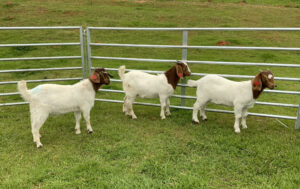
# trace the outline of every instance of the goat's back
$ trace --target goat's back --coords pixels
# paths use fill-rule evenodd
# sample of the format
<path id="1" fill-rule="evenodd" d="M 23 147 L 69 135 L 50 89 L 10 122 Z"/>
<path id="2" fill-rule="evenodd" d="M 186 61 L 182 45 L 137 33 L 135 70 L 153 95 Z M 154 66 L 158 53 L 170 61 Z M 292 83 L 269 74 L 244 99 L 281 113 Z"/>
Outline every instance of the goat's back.
<path id="1" fill-rule="evenodd" d="M 78 111 L 81 105 L 87 103 L 91 105 L 91 107 L 94 102 L 95 92 L 93 92 L 93 88 L 89 80 L 86 79 L 73 85 L 46 84 L 40 85 L 30 90 L 29 91 L 32 101 L 30 106 L 41 106 L 45 108 L 51 113 L 65 113 L 73 111 Z"/>
<path id="2" fill-rule="evenodd" d="M 126 73 L 123 80 L 123 88 L 127 95 L 138 96 L 142 98 L 153 98 L 158 96 L 159 94 L 163 93 L 170 94 L 168 93 L 173 93 L 173 89 L 171 85 L 170 84 L 169 85 L 166 77 L 164 74 L 154 75 L 150 74 L 140 71 L 131 71 L 127 73 Z"/>
<path id="3" fill-rule="evenodd" d="M 217 75 L 207 75 L 197 81 L 197 96 L 199 96 L 199 98 L 204 98 L 208 99 L 212 102 L 218 104 L 230 105 L 231 106 L 237 101 L 245 101 L 252 100 L 252 96 L 251 83 L 250 81 L 244 81 L 240 82 L 232 81 Z"/>

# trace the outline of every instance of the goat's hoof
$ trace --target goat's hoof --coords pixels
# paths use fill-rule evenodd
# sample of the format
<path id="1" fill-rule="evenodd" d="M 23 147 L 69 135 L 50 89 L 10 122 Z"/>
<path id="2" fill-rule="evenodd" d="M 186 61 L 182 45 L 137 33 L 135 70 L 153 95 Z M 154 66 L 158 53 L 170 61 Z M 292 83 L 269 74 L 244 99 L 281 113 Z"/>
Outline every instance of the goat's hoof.
<path id="1" fill-rule="evenodd" d="M 132 119 L 137 119 L 137 117 L 136 116 L 132 116 Z"/>
<path id="2" fill-rule="evenodd" d="M 88 133 L 91 134 L 93 133 L 93 130 L 88 130 Z"/>
<path id="3" fill-rule="evenodd" d="M 242 127 L 243 129 L 247 129 L 248 128 L 247 125 L 243 125 Z"/>
<path id="4" fill-rule="evenodd" d="M 40 143 L 35 144 L 37 145 L 37 148 L 41 148 L 43 145 Z"/>
<path id="5" fill-rule="evenodd" d="M 162 120 L 166 119 L 166 117 L 161 117 Z"/>
<path id="6" fill-rule="evenodd" d="M 76 133 L 77 135 L 82 133 L 81 132 L 80 130 L 76 130 Z"/>
<path id="7" fill-rule="evenodd" d="M 208 119 L 207 118 L 203 118 L 203 121 L 207 121 Z"/>
<path id="8" fill-rule="evenodd" d="M 239 134 L 240 132 L 240 130 L 235 130 L 235 133 Z"/>
<path id="9" fill-rule="evenodd" d="M 194 121 L 193 119 L 192 123 L 196 125 L 197 124 L 199 124 L 199 121 Z"/>
<path id="10" fill-rule="evenodd" d="M 166 116 L 171 116 L 171 113 L 170 112 L 166 112 Z"/>

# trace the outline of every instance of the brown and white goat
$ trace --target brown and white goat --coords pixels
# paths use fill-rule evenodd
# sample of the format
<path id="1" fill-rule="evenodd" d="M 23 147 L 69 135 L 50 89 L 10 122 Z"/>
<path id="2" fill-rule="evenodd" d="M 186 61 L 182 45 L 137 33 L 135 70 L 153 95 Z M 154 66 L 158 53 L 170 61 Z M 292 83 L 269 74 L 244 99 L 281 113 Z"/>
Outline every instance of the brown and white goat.
<path id="1" fill-rule="evenodd" d="M 155 98 L 159 97 L 161 106 L 161 114 L 160 112 L 161 119 L 165 119 L 165 115 L 171 115 L 169 108 L 170 104 L 169 98 L 173 93 L 180 79 L 182 79 L 186 76 L 191 75 L 191 72 L 187 64 L 188 63 L 178 61 L 175 65 L 163 74 L 155 75 L 150 74 L 140 71 L 131 71 L 125 74 L 125 66 L 121 66 L 119 70 L 119 75 L 123 83 L 123 88 L 125 92 L 125 96 L 124 100 L 123 111 L 126 115 L 130 115 L 134 119 L 138 118 L 134 113 L 132 105 L 136 98 L 136 97 L 143 98 Z"/>
<path id="2" fill-rule="evenodd" d="M 199 109 L 203 120 L 207 120 L 205 113 L 205 107 L 208 102 L 230 106 L 234 106 L 235 120 L 234 128 L 236 133 L 240 133 L 239 123 L 239 119 L 242 118 L 241 124 L 244 129 L 247 128 L 246 122 L 247 110 L 254 106 L 256 100 L 266 87 L 272 89 L 276 86 L 274 82 L 274 77 L 272 72 L 268 70 L 262 71 L 253 79 L 249 81 L 236 82 L 224 78 L 217 75 L 207 75 L 196 81 L 190 80 L 188 81 L 188 85 L 192 87 L 197 87 L 197 99 L 194 105 L 193 110 L 193 117 L 192 119 L 194 123 L 198 124 L 199 122 L 197 114 Z"/>
<path id="3" fill-rule="evenodd" d="M 42 147 L 42 143 L 40 141 L 40 135 L 39 131 L 42 126 L 50 114 L 62 114 L 70 112 L 74 112 L 75 117 L 76 121 L 76 127 L 75 125 L 76 134 L 80 134 L 80 127 L 81 111 L 85 119 L 88 132 L 91 133 L 93 132 L 90 122 L 90 111 L 94 104 L 95 95 L 98 90 L 103 84 L 108 85 L 110 82 L 109 76 L 110 78 L 111 76 L 105 69 L 101 68 L 102 69 L 96 69 L 90 77 L 79 82 L 73 85 L 68 85 L 46 84 L 40 85 L 30 90 L 27 89 L 26 81 L 23 80 L 18 82 L 18 89 L 23 99 L 30 103 L 31 123 L 31 127 L 34 141 L 38 147 Z"/>

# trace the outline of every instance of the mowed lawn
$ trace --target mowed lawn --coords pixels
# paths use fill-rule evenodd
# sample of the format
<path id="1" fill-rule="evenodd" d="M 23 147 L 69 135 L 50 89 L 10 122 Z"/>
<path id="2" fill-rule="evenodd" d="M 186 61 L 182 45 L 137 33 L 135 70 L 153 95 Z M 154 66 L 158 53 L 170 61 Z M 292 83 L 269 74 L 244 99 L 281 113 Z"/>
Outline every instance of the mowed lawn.
<path id="1" fill-rule="evenodd" d="M 28 105 L 0 106 L 0 188 L 300 188 L 300 136 L 299 131 L 294 130 L 295 120 L 281 120 L 288 128 L 284 127 L 275 119 L 249 116 L 247 120 L 248 130 L 242 129 L 240 134 L 235 134 L 233 130 L 234 118 L 233 114 L 207 113 L 208 121 L 195 126 L 191 122 L 192 112 L 188 110 L 171 109 L 172 115 L 165 120 L 159 119 L 160 107 L 135 105 L 134 109 L 138 119 L 132 120 L 122 114 L 122 104 L 101 102 L 96 102 L 91 112 L 91 123 L 94 131 L 93 135 L 85 132 L 85 121 L 81 121 L 82 134 L 75 135 L 75 119 L 72 113 L 50 117 L 41 129 L 43 148 L 37 149 L 32 140 L 29 109 Z M 12 0 L 0 2 L 0 26 L 79 26 L 166 27 L 300 27 L 300 5 L 298 0 L 225 1 L 217 0 L 208 1 L 176 0 L 141 1 L 109 0 L 69 1 Z M 214 46 L 222 40 L 234 46 L 299 47 L 300 38 L 299 32 L 210 32 L 194 32 L 189 32 L 189 45 L 205 45 Z M 300 64 L 300 52 L 266 51 L 188 50 L 188 60 L 197 60 Z M 118 43 L 180 45 L 182 37 L 181 32 L 156 32 L 92 31 L 92 41 L 100 43 Z M 77 42 L 79 34 L 77 30 L 11 31 L 0 31 L 0 43 Z M 197 64 L 189 64 L 193 73 L 208 73 L 254 75 L 261 69 L 270 68 L 277 77 L 300 78 L 300 68 L 292 68 L 249 66 L 228 66 Z M 171 49 L 97 47 L 92 49 L 93 55 L 106 56 L 169 59 L 181 59 L 181 50 Z M 50 47 L 20 47 L 0 48 L 0 58 L 41 56 L 69 56 L 80 55 L 80 47 L 54 46 Z M 80 60 L 42 60 L 38 61 L 0 61 L 0 70 L 36 68 L 81 66 Z M 25 72 L 0 74 L 0 81 L 17 81 L 23 79 L 45 79 L 71 77 L 81 77 L 81 70 Z M 101 60 L 93 60 L 93 67 L 119 68 L 122 64 L 131 69 L 153 70 L 164 71 L 171 67 L 173 63 L 159 63 Z M 287 108 L 257 105 L 249 112 L 270 113 L 280 115 L 296 116 L 298 108 Z M 299 96 L 265 93 L 257 100 L 293 104 L 299 104 Z M 300 91 L 300 82 L 276 81 L 278 90 Z M 99 92 L 96 98 L 123 100 L 123 94 Z M 19 95 L 0 97 L 0 103 L 15 102 L 22 101 Z M 16 84 L 0 85 L 0 93 L 16 92 Z M 122 90 L 121 83 L 113 82 L 108 86 L 102 88 Z M 171 104 L 180 106 L 180 99 L 171 97 Z M 187 88 L 187 95 L 195 96 L 195 89 Z M 223 106 L 209 105 L 208 108 L 233 109 Z M 159 103 L 158 99 L 136 101 Z M 195 100 L 186 100 L 186 105 L 191 107 Z M 30 89 L 40 83 L 28 83 Z M 118 79 L 117 71 L 110 71 Z M 72 84 L 77 81 L 55 83 Z M 180 86 L 175 92 L 180 95 Z M 192 75 L 192 79 L 200 78 Z"/>

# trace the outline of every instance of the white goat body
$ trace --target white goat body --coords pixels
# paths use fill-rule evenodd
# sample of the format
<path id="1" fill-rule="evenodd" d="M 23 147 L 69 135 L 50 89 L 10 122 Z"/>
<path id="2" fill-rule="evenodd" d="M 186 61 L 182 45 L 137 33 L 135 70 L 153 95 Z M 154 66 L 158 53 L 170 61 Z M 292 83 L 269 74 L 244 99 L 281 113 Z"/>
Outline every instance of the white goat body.
<path id="1" fill-rule="evenodd" d="M 170 84 L 169 84 L 165 75 L 164 74 L 154 75 L 139 71 L 132 71 L 130 72 L 124 75 L 124 76 L 122 80 L 123 82 L 123 87 L 125 92 L 126 90 L 126 95 L 133 96 L 137 96 L 141 98 L 155 98 L 160 96 L 158 95 L 162 95 L 169 96 L 173 94 L 174 90 Z"/>
<path id="2" fill-rule="evenodd" d="M 236 104 L 241 104 L 244 106 L 251 106 L 256 102 L 253 98 L 252 91 L 252 86 L 251 81 L 244 81 L 240 82 L 232 81 L 217 75 L 207 75 L 202 78 L 196 81 L 188 80 L 188 85 L 193 87 L 197 87 L 197 99 L 199 95 L 201 98 L 206 99 L 210 102 L 216 104 L 220 104 L 229 106 L 233 106 Z"/>
<path id="3" fill-rule="evenodd" d="M 43 124 L 46 120 L 50 114 L 62 114 L 70 112 L 74 112 L 76 120 L 76 134 L 80 134 L 80 126 L 81 112 L 82 112 L 87 124 L 87 129 L 89 133 L 93 132 L 92 128 L 90 124 L 90 111 L 94 104 L 94 100 L 96 92 L 94 91 L 92 83 L 88 78 L 73 85 L 68 85 L 46 84 L 40 85 L 30 90 L 27 89 L 26 81 L 22 81 L 18 82 L 18 89 L 20 93 L 24 100 L 28 101 L 30 105 L 31 121 L 32 132 L 34 141 L 36 143 L 37 147 L 41 147 L 40 136 L 39 131 Z"/>
<path id="4" fill-rule="evenodd" d="M 121 66 L 119 70 L 119 74 L 123 82 L 123 89 L 126 94 L 124 100 L 123 111 L 127 115 L 131 115 L 133 119 L 137 118 L 133 111 L 132 105 L 136 97 L 145 98 L 155 98 L 159 97 L 161 105 L 161 118 L 165 120 L 165 110 L 167 115 L 170 115 L 169 104 L 170 104 L 169 100 L 169 96 L 173 94 L 174 90 L 172 86 L 169 84 L 165 74 L 154 75 L 139 71 L 132 71 L 125 74 L 125 66 Z"/>
<path id="5" fill-rule="evenodd" d="M 247 128 L 246 122 L 247 112 L 248 109 L 254 106 L 256 99 L 263 90 L 265 86 L 272 89 L 275 87 L 273 74 L 269 71 L 265 71 L 257 75 L 254 80 L 245 81 L 239 82 L 232 81 L 224 78 L 217 75 L 207 75 L 197 81 L 189 80 L 188 85 L 192 87 L 197 87 L 197 99 L 194 105 L 193 110 L 193 123 L 199 123 L 197 114 L 199 109 L 203 120 L 207 120 L 205 113 L 205 107 L 208 102 L 230 106 L 234 106 L 235 121 L 234 128 L 236 133 L 240 133 L 239 123 L 239 119 L 242 118 L 241 124 L 243 128 Z M 256 88 L 259 88 L 257 92 Z"/>
<path id="6" fill-rule="evenodd" d="M 161 111 L 160 115 L 162 119 L 165 119 L 165 111 L 167 116 L 171 114 L 169 109 L 170 103 L 169 98 L 173 93 L 179 80 L 179 78 L 183 78 L 185 76 L 190 75 L 190 71 L 188 65 L 183 62 L 178 62 L 173 67 L 163 74 L 154 75 L 150 74 L 140 71 L 131 71 L 125 74 L 125 66 L 121 66 L 119 70 L 119 75 L 123 83 L 123 88 L 125 92 L 125 96 L 124 100 L 123 111 L 126 115 L 130 115 L 133 119 L 137 118 L 133 111 L 132 105 L 136 97 L 143 98 L 155 98 L 159 97 L 161 106 Z"/>
<path id="7" fill-rule="evenodd" d="M 39 109 L 47 111 L 50 114 L 62 114 L 70 112 L 79 111 L 84 106 L 93 107 L 94 104 L 95 92 L 91 83 L 88 79 L 79 82 L 73 85 L 69 85 L 47 84 L 39 85 L 34 88 L 30 90 L 27 90 L 26 83 L 25 81 L 21 81 L 19 85 L 19 90 L 23 98 L 30 103 L 31 106 L 37 105 Z"/>

